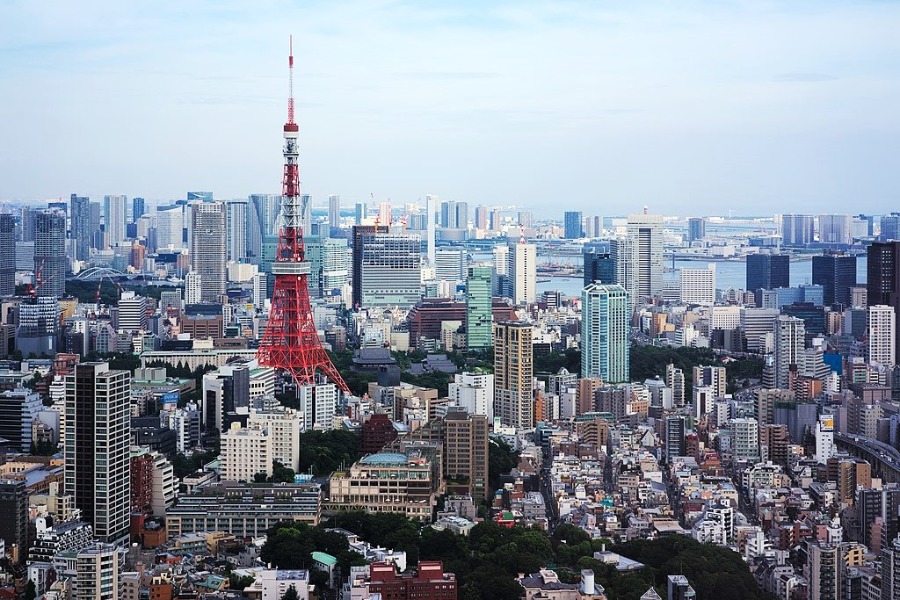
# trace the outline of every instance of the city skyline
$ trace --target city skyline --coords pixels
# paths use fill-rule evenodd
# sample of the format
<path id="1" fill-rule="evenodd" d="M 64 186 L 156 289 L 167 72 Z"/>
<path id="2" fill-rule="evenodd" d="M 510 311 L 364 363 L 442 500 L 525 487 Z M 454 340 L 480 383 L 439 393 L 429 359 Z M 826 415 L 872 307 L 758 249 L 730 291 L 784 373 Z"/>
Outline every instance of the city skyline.
<path id="1" fill-rule="evenodd" d="M 288 33 L 295 33 L 301 176 L 305 191 L 321 201 L 340 193 L 347 205 L 370 198 L 412 203 L 431 193 L 475 205 L 516 204 L 545 218 L 546 198 L 566 198 L 565 208 L 603 215 L 637 213 L 646 203 L 652 211 L 683 215 L 743 212 L 749 204 L 760 214 L 780 212 L 851 212 L 849 205 L 877 214 L 889 212 L 898 186 L 888 175 L 899 122 L 888 101 L 897 91 L 897 68 L 884 58 L 897 49 L 891 26 L 900 7 L 882 3 L 777 3 L 723 6 L 695 3 L 677 10 L 650 2 L 618 7 L 571 3 L 420 5 L 405 3 L 314 4 L 300 8 L 230 3 L 188 7 L 166 2 L 151 9 L 92 1 L 78 6 L 14 3 L 3 8 L 0 76 L 7 85 L 0 120 L 9 141 L 0 152 L 0 201 L 36 201 L 79 193 L 97 199 L 108 194 L 146 197 L 151 204 L 183 196 L 186 189 L 213 189 L 221 200 L 278 190 L 271 166 L 281 163 L 272 123 L 282 120 L 286 87 L 282 71 Z"/>

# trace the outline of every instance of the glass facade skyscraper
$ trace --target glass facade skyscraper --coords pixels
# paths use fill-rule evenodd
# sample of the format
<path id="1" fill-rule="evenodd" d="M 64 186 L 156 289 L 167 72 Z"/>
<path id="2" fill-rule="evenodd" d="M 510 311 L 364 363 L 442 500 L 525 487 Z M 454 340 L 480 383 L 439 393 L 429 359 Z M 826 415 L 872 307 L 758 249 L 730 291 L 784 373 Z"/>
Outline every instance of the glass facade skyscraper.
<path id="1" fill-rule="evenodd" d="M 489 348 L 492 342 L 492 268 L 488 266 L 474 266 L 468 268 L 466 284 L 466 324 L 467 346 L 470 350 Z"/>
<path id="2" fill-rule="evenodd" d="M 615 284 L 592 283 L 582 290 L 582 310 L 581 333 L 582 359 L 581 378 L 598 378 L 607 383 L 629 383 L 629 343 L 630 311 L 628 294 L 624 288 Z"/>

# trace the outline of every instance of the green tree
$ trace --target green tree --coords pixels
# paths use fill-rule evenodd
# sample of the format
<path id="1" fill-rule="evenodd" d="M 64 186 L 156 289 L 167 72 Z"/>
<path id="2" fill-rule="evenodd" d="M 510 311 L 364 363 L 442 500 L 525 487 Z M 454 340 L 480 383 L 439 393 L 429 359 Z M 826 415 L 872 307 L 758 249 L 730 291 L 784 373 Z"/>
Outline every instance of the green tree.
<path id="1" fill-rule="evenodd" d="M 281 597 L 281 600 L 299 600 L 299 596 L 297 591 L 294 585 L 292 584 Z"/>
<path id="2" fill-rule="evenodd" d="M 273 463 L 273 474 L 270 481 L 277 483 L 281 482 L 288 483 L 293 483 L 295 478 L 295 471 L 276 460 Z"/>
<path id="3" fill-rule="evenodd" d="M 37 596 L 36 591 L 36 586 L 33 581 L 29 579 L 26 585 L 24 595 L 24 600 L 35 600 Z"/>

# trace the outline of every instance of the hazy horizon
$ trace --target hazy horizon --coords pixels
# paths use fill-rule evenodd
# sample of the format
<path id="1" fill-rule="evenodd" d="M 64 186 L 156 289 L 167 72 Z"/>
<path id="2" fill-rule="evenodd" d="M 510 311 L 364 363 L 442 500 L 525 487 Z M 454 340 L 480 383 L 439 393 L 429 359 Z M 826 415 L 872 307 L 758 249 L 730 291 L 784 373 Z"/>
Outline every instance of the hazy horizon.
<path id="1" fill-rule="evenodd" d="M 0 128 L 0 201 L 34 203 L 75 193 L 99 200 L 105 194 L 139 195 L 154 203 L 183 198 L 188 190 L 211 190 L 221 200 L 280 191 L 281 127 L 286 117 L 288 35 L 293 34 L 302 186 L 322 206 L 330 194 L 340 194 L 345 207 L 373 198 L 400 206 L 431 194 L 476 205 L 518 205 L 541 218 L 560 218 L 566 208 L 606 216 L 649 211 L 668 215 L 809 213 L 882 214 L 896 209 L 900 184 L 892 174 L 898 147 L 898 41 L 893 24 L 900 22 L 900 4 L 877 2 L 631 2 L 309 2 L 297 7 L 278 2 L 131 3 L 18 0 L 0 6 Z"/>

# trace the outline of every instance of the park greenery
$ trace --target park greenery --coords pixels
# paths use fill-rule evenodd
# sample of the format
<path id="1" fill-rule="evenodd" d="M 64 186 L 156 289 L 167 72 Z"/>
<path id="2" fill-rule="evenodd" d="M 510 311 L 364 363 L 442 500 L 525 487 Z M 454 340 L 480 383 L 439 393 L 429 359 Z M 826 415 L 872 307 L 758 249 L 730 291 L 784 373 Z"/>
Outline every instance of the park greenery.
<path id="1" fill-rule="evenodd" d="M 751 358 L 742 358 L 725 362 L 712 349 L 705 348 L 660 346 L 634 345 L 630 347 L 630 380 L 639 382 L 659 376 L 664 378 L 667 364 L 672 364 L 684 372 L 686 397 L 690 397 L 693 367 L 706 365 L 726 367 L 727 385 L 729 392 L 742 387 L 746 380 L 761 378 L 763 363 L 761 359 Z"/>
<path id="2" fill-rule="evenodd" d="M 521 597 L 522 589 L 515 580 L 518 575 L 535 573 L 542 568 L 554 567 L 563 582 L 578 582 L 581 569 L 594 569 L 597 583 L 603 585 L 610 600 L 627 600 L 638 598 L 652 586 L 665 598 L 666 577 L 671 574 L 684 574 L 696 591 L 698 600 L 711 600 L 726 597 L 732 600 L 772 600 L 757 585 L 739 554 L 726 548 L 698 542 L 687 536 L 673 536 L 650 541 L 636 540 L 615 545 L 609 540 L 590 538 L 586 532 L 571 525 L 560 525 L 552 535 L 538 528 L 504 527 L 490 521 L 478 523 L 467 537 L 421 525 L 400 515 L 391 513 L 371 514 L 356 511 L 338 513 L 316 527 L 291 523 L 280 524 L 270 530 L 262 552 L 262 560 L 282 568 L 309 568 L 311 551 L 322 551 L 335 556 L 342 574 L 348 573 L 351 565 L 360 564 L 361 557 L 350 551 L 344 536 L 326 529 L 336 527 L 351 531 L 367 542 L 407 553 L 407 564 L 413 566 L 420 560 L 441 560 L 446 571 L 456 574 L 460 599 L 467 600 L 513 600 Z M 644 569 L 619 573 L 613 566 L 593 557 L 604 548 L 645 564 Z"/>

